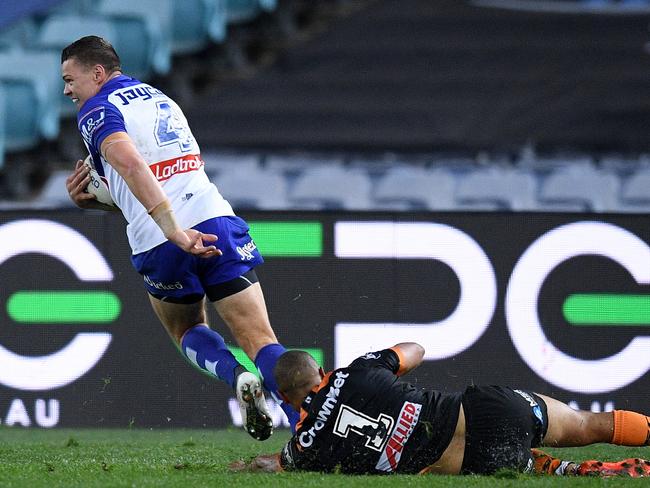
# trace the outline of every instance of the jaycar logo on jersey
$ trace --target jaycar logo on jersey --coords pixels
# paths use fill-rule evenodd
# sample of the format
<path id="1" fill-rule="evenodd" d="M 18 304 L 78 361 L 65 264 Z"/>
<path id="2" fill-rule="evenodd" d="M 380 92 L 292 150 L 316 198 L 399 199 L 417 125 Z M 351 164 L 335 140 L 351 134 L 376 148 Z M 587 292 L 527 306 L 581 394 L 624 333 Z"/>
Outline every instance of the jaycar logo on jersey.
<path id="1" fill-rule="evenodd" d="M 184 173 L 192 171 L 196 171 L 203 167 L 204 163 L 199 155 L 190 155 L 163 161 L 150 165 L 150 169 L 158 181 L 161 182 L 171 178 L 174 174 Z"/>
<path id="2" fill-rule="evenodd" d="M 105 106 L 98 106 L 87 113 L 80 122 L 79 129 L 82 136 L 88 145 L 92 145 L 92 138 L 96 130 L 104 124 L 105 118 Z"/>
<path id="3" fill-rule="evenodd" d="M 349 374 L 338 371 L 335 376 L 335 379 L 326 396 L 326 398 L 317 414 L 317 418 L 312 427 L 300 434 L 298 439 L 301 446 L 306 448 L 311 446 L 313 444 L 317 432 L 324 428 L 327 421 L 330 417 L 336 406 L 340 392 Z"/>
<path id="4" fill-rule="evenodd" d="M 397 419 L 396 424 L 376 466 L 377 470 L 388 472 L 395 471 L 400 460 L 403 449 L 406 443 L 410 437 L 418 421 L 422 405 L 409 402 L 405 402 Z"/>

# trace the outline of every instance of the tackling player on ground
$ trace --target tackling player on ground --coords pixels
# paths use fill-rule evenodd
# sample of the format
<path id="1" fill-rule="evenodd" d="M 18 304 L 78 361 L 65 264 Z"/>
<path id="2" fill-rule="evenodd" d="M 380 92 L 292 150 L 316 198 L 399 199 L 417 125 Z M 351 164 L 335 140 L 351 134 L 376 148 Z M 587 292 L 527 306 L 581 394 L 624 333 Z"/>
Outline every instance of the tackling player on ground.
<path id="1" fill-rule="evenodd" d="M 310 355 L 302 351 L 289 351 L 280 358 L 275 369 L 276 380 L 282 397 L 300 411 L 300 421 L 296 432 L 280 454 L 258 457 L 250 463 L 238 462 L 230 466 L 236 470 L 269 471 L 296 470 L 361 474 L 419 473 L 452 474 L 490 474 L 504 468 L 527 472 L 563 475 L 605 475 L 650 476 L 650 462 L 639 459 L 630 459 L 616 463 L 562 461 L 533 448 L 544 445 L 555 447 L 581 446 L 601 442 L 630 446 L 650 445 L 650 418 L 638 413 L 620 410 L 604 413 L 576 411 L 558 400 L 529 391 L 496 386 L 471 386 L 461 393 L 444 393 L 429 389 L 419 389 L 397 378 L 421 364 L 425 349 L 415 343 L 404 343 L 358 358 L 347 367 L 324 374 Z"/>
<path id="2" fill-rule="evenodd" d="M 205 306 L 207 296 L 238 342 L 260 371 L 266 388 L 274 395 L 277 391 L 272 373 L 277 359 L 285 350 L 278 342 L 270 324 L 262 292 L 254 268 L 264 261 L 248 233 L 248 225 L 235 215 L 231 207 L 206 176 L 198 145 L 179 106 L 158 89 L 122 74 L 119 56 L 108 42 L 98 36 L 86 36 L 65 47 L 61 57 L 64 92 L 78 107 L 78 128 L 99 174 L 106 178 L 112 198 L 128 222 L 127 231 L 134 266 L 142 276 L 154 311 L 182 352 L 195 365 L 232 386 L 238 398 L 245 428 L 255 439 L 264 440 L 271 435 L 273 426 L 259 380 L 243 368 L 228 349 L 221 335 L 208 327 Z M 80 159 L 66 183 L 71 199 L 81 208 L 104 208 L 93 195 L 84 191 L 90 180 L 87 168 Z M 294 425 L 298 415 L 288 404 L 281 405 Z"/>

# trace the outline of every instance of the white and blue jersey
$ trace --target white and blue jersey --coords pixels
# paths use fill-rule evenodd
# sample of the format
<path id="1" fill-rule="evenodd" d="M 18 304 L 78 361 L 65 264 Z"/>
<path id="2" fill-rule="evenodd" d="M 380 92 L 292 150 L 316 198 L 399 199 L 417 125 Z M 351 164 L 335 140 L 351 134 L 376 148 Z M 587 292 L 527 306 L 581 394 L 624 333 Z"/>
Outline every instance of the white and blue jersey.
<path id="1" fill-rule="evenodd" d="M 161 230 L 150 217 L 144 207 L 134 196 L 123 179 L 101 156 L 100 147 L 105 138 L 116 131 L 128 133 L 171 202 L 179 225 L 185 230 L 214 217 L 234 215 L 232 208 L 209 180 L 205 173 L 199 147 L 179 106 L 161 91 L 126 75 L 121 75 L 108 81 L 95 96 L 89 99 L 81 108 L 78 115 L 78 127 L 99 174 L 105 178 L 112 198 L 124 215 L 128 223 L 127 232 L 129 242 L 134 255 L 151 249 L 167 241 Z"/>
<path id="2" fill-rule="evenodd" d="M 98 172 L 105 178 L 112 198 L 128 222 L 127 233 L 132 252 L 132 264 L 143 277 L 146 289 L 155 296 L 176 299 L 204 294 L 205 287 L 235 279 L 264 261 L 248 233 L 248 224 L 234 214 L 230 205 L 207 178 L 200 155 L 200 150 L 183 113 L 176 103 L 159 90 L 128 76 L 120 75 L 106 83 L 97 94 L 84 104 L 78 115 L 78 127 Z M 101 156 L 100 147 L 105 138 L 115 132 L 127 132 L 171 202 L 177 221 L 183 229 L 194 228 L 204 233 L 215 234 L 219 237 L 217 246 L 224 254 L 205 260 L 187 253 L 166 239 L 145 208 L 135 197 L 121 176 Z"/>

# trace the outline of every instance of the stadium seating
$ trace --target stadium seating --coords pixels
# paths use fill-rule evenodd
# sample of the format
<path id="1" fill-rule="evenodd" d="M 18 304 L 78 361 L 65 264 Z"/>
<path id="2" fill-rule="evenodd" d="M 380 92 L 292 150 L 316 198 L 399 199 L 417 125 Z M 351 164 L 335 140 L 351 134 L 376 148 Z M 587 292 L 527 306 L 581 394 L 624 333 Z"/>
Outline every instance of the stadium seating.
<path id="1" fill-rule="evenodd" d="M 87 15 L 92 13 L 94 0 L 65 0 L 49 8 L 48 15 L 66 14 Z"/>
<path id="2" fill-rule="evenodd" d="M 371 209 L 373 205 L 370 199 L 372 186 L 370 178 L 365 172 L 353 169 L 347 170 L 341 167 L 321 166 L 307 167 L 303 173 L 297 177 L 292 188 L 289 192 L 289 201 L 301 208 L 312 209 L 331 209 L 364 210 Z"/>
<path id="3" fill-rule="evenodd" d="M 0 169 L 3 166 L 6 147 L 6 135 L 5 128 L 7 121 L 6 100 L 5 89 L 0 82 Z"/>
<path id="4" fill-rule="evenodd" d="M 7 27 L 0 30 L 0 50 L 11 49 L 20 49 L 28 47 L 29 43 L 35 38 L 37 31 L 37 25 L 33 18 L 28 17 L 11 24 Z"/>
<path id="5" fill-rule="evenodd" d="M 248 171 L 244 169 L 232 170 L 224 172 L 213 180 L 222 194 L 231 204 L 235 210 L 244 209 L 283 210 L 292 207 L 286 198 L 287 192 L 287 186 L 285 178 L 280 174 L 271 170 Z"/>
<path id="6" fill-rule="evenodd" d="M 6 94 L 6 112 L 14 114 L 10 123 L 5 125 L 5 145 L 7 152 L 30 149 L 37 145 L 40 140 L 40 134 L 38 128 L 38 112 L 43 103 L 35 82 L 26 78 L 20 78 L 9 80 L 3 77 L 0 81 L 0 85 Z"/>
<path id="7" fill-rule="evenodd" d="M 618 210 L 632 212 L 641 212 L 650 213 L 650 167 L 641 167 L 624 182 L 621 194 L 621 206 Z"/>
<path id="8" fill-rule="evenodd" d="M 73 14 L 47 16 L 39 30 L 37 38 L 34 44 L 36 48 L 51 51 L 60 56 L 61 50 L 69 44 L 81 37 L 88 35 L 97 35 L 105 38 L 115 46 L 120 53 L 121 46 L 113 23 L 110 19 L 93 16 L 84 16 Z M 62 113 L 66 115 L 76 114 L 76 108 L 64 94 L 62 85 L 58 98 Z"/>
<path id="9" fill-rule="evenodd" d="M 237 208 L 355 209 L 455 211 L 478 210 L 535 210 L 601 212 L 609 211 L 647 212 L 650 205 L 648 168 L 629 169 L 640 163 L 634 156 L 603 158 L 596 164 L 591 155 L 539 156 L 532 149 L 516 161 L 513 168 L 499 166 L 513 163 L 505 157 L 500 163 L 480 157 L 467 157 L 462 164 L 445 156 L 426 155 L 403 159 L 393 154 L 374 156 L 296 154 L 230 153 L 226 151 L 203 151 L 206 172 Z M 4 154 L 36 147 L 41 141 L 58 137 L 59 117 L 76 114 L 76 107 L 62 94 L 59 59 L 61 48 L 83 35 L 99 34 L 113 43 L 122 58 L 125 72 L 142 79 L 170 73 L 172 54 L 183 57 L 226 39 L 228 24 L 240 24 L 277 9 L 277 0 L 64 0 L 44 15 L 43 11 L 7 25 L 0 32 L 0 166 Z M 269 90 L 265 80 L 241 85 L 245 104 L 231 96 L 219 110 L 250 113 L 251 108 L 262 110 L 260 116 L 282 121 L 295 117 L 295 125 L 290 125 L 288 147 L 294 135 L 310 133 L 302 129 L 309 114 L 344 113 L 360 99 L 369 111 L 360 115 L 371 123 L 395 119 L 388 112 L 376 115 L 376 104 L 365 102 L 366 89 L 354 85 L 364 81 L 366 75 L 354 74 L 349 68 L 365 62 L 374 68 L 375 43 L 368 42 L 344 56 L 336 42 L 333 56 L 327 48 L 309 47 L 297 54 L 292 63 L 314 62 L 319 71 L 298 72 L 298 79 L 288 83 L 284 72 L 274 78 L 284 85 L 283 90 Z M 429 87 L 450 83 L 436 74 L 427 83 L 407 84 L 422 74 L 417 72 L 400 74 L 404 91 L 426 88 L 424 95 L 408 103 L 398 99 L 395 107 L 412 115 L 430 96 Z M 334 112 L 329 89 L 318 90 L 328 98 L 305 96 L 301 89 L 313 86 L 313 79 L 326 88 L 330 82 L 342 90 L 335 99 Z M 583 3 L 631 7 L 650 4 L 650 0 L 587 0 Z M 47 186 L 41 198 L 53 205 L 69 205 L 67 193 L 59 195 Z M 306 103 L 307 112 L 283 111 L 291 105 L 283 98 L 296 96 Z M 273 133 L 272 147 L 282 147 L 279 131 L 248 131 L 252 138 Z M 454 86 L 464 89 L 474 83 L 485 83 L 471 74 L 470 83 L 456 72 Z M 539 77 L 498 71 L 524 84 Z M 210 125 L 193 122 L 195 132 L 209 126 L 209 135 L 223 134 Z M 201 143 L 230 147 L 229 143 L 199 136 Z M 397 42 L 391 60 L 408 55 Z M 340 34 L 345 42 L 358 34 L 354 30 Z M 342 73 L 353 73 L 343 83 L 336 69 L 340 64 Z M 393 94 L 393 76 L 388 76 L 386 93 Z M 335 125 L 344 140 L 351 130 Z M 404 24 L 391 35 L 401 40 Z M 392 6 L 378 18 L 391 19 Z M 436 101 L 435 105 L 446 108 L 447 99 Z M 449 119 L 450 113 L 443 111 L 435 115 Z M 259 104 L 250 93 L 264 97 Z M 215 116 L 214 120 L 240 120 Z M 200 109 L 209 112 L 209 106 L 200 104 Z M 382 42 L 394 44 L 391 36 Z M 250 30 L 232 27 L 233 32 Z M 9 124 L 3 110 L 12 117 Z M 386 144 L 396 141 L 386 137 Z"/>
<path id="10" fill-rule="evenodd" d="M 339 168 L 343 167 L 344 162 L 343 158 L 336 155 L 332 156 L 322 156 L 310 154 L 298 154 L 292 155 L 276 155 L 272 154 L 267 156 L 264 161 L 264 167 L 277 171 L 285 175 L 289 181 L 293 181 L 299 175 L 308 167 L 319 166 L 326 166 L 334 168 Z"/>
<path id="11" fill-rule="evenodd" d="M 384 210 L 432 210 L 439 211 L 456 209 L 454 197 L 456 182 L 452 172 L 443 168 L 432 170 L 410 166 L 395 166 L 387 171 L 385 175 L 377 182 L 373 195 L 373 201 L 376 208 Z"/>
<path id="12" fill-rule="evenodd" d="M 221 43 L 226 38 L 226 0 L 184 0 L 183 2 L 173 1 L 173 8 L 172 50 L 173 54 L 185 54 L 199 51 L 211 42 Z"/>
<path id="13" fill-rule="evenodd" d="M 545 211 L 650 213 L 650 167 L 640 162 L 634 173 L 627 177 L 589 165 L 557 167 L 551 174 L 518 168 L 456 167 L 439 162 L 434 168 L 397 161 L 377 174 L 368 163 L 363 167 L 344 164 L 342 158 L 326 159 L 323 155 L 302 153 L 294 155 L 271 155 L 264 158 L 257 152 L 208 151 L 202 154 L 207 174 L 236 209 L 285 210 L 381 210 L 404 211 Z M 70 204 L 62 182 L 64 176 L 55 174 L 59 182 L 50 181 L 34 204 L 39 208 Z"/>
<path id="14" fill-rule="evenodd" d="M 545 210 L 600 212 L 612 211 L 618 207 L 618 196 L 620 185 L 619 177 L 613 173 L 596 170 L 592 165 L 578 164 L 560 168 L 553 172 L 542 182 L 539 195 L 539 199 Z"/>
<path id="15" fill-rule="evenodd" d="M 257 154 L 247 154 L 229 153 L 230 152 L 210 152 L 202 153 L 202 158 L 205 164 L 205 171 L 212 180 L 212 178 L 232 172 L 242 172 L 255 173 L 261 169 L 260 162 L 260 156 Z"/>
<path id="16" fill-rule="evenodd" d="M 536 179 L 533 173 L 497 167 L 491 167 L 471 172 L 460 179 L 456 195 L 458 205 L 464 209 L 479 210 L 493 210 L 526 211 L 539 209 L 536 200 Z"/>
<path id="17" fill-rule="evenodd" d="M 0 81 L 6 89 L 6 112 L 11 115 L 11 121 L 5 125 L 6 137 L 6 150 L 17 151 L 31 148 L 38 144 L 41 138 L 52 140 L 58 136 L 60 117 L 59 106 L 53 101 L 58 99 L 61 87 L 59 57 L 50 53 L 27 52 L 17 49 L 0 52 Z"/>
<path id="18" fill-rule="evenodd" d="M 566 155 L 544 156 L 538 156 L 533 151 L 521 157 L 514 166 L 523 170 L 530 171 L 540 175 L 547 175 L 555 171 L 572 166 L 587 166 L 595 164 L 592 158 L 586 155 Z"/>
<path id="19" fill-rule="evenodd" d="M 273 11 L 277 5 L 277 0 L 227 0 L 227 23 L 241 23 L 249 21 L 255 18 L 263 11 Z"/>
<path id="20" fill-rule="evenodd" d="M 171 38 L 170 34 L 172 23 L 172 5 L 171 0 L 139 0 L 135 2 L 131 0 L 101 0 L 96 7 L 96 12 L 111 19 L 119 40 L 119 53 L 125 72 L 136 78 L 145 80 L 154 75 L 163 75 L 169 72 L 171 65 Z"/>

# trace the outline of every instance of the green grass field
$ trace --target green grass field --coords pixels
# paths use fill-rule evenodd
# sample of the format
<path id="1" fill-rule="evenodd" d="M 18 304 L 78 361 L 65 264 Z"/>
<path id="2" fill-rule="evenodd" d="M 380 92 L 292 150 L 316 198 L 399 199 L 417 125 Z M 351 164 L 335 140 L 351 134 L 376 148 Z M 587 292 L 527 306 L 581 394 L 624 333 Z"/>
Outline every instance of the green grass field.
<path id="1" fill-rule="evenodd" d="M 529 476 L 507 473 L 489 477 L 397 476 L 380 477 L 332 475 L 308 473 L 254 474 L 229 472 L 227 464 L 238 459 L 247 459 L 258 454 L 277 452 L 288 437 L 288 431 L 280 430 L 270 439 L 263 443 L 253 441 L 241 430 L 90 430 L 30 430 L 0 427 L 0 487 L 51 487 L 60 486 L 159 487 L 163 486 L 184 487 L 282 487 L 295 486 L 394 487 L 415 486 L 440 487 L 573 486 L 618 486 L 623 485 L 650 486 L 649 479 L 565 479 Z M 615 460 L 630 457 L 650 457 L 650 448 L 626 448 L 598 445 L 587 448 L 551 450 L 568 458 L 580 460 L 592 458 Z"/>

